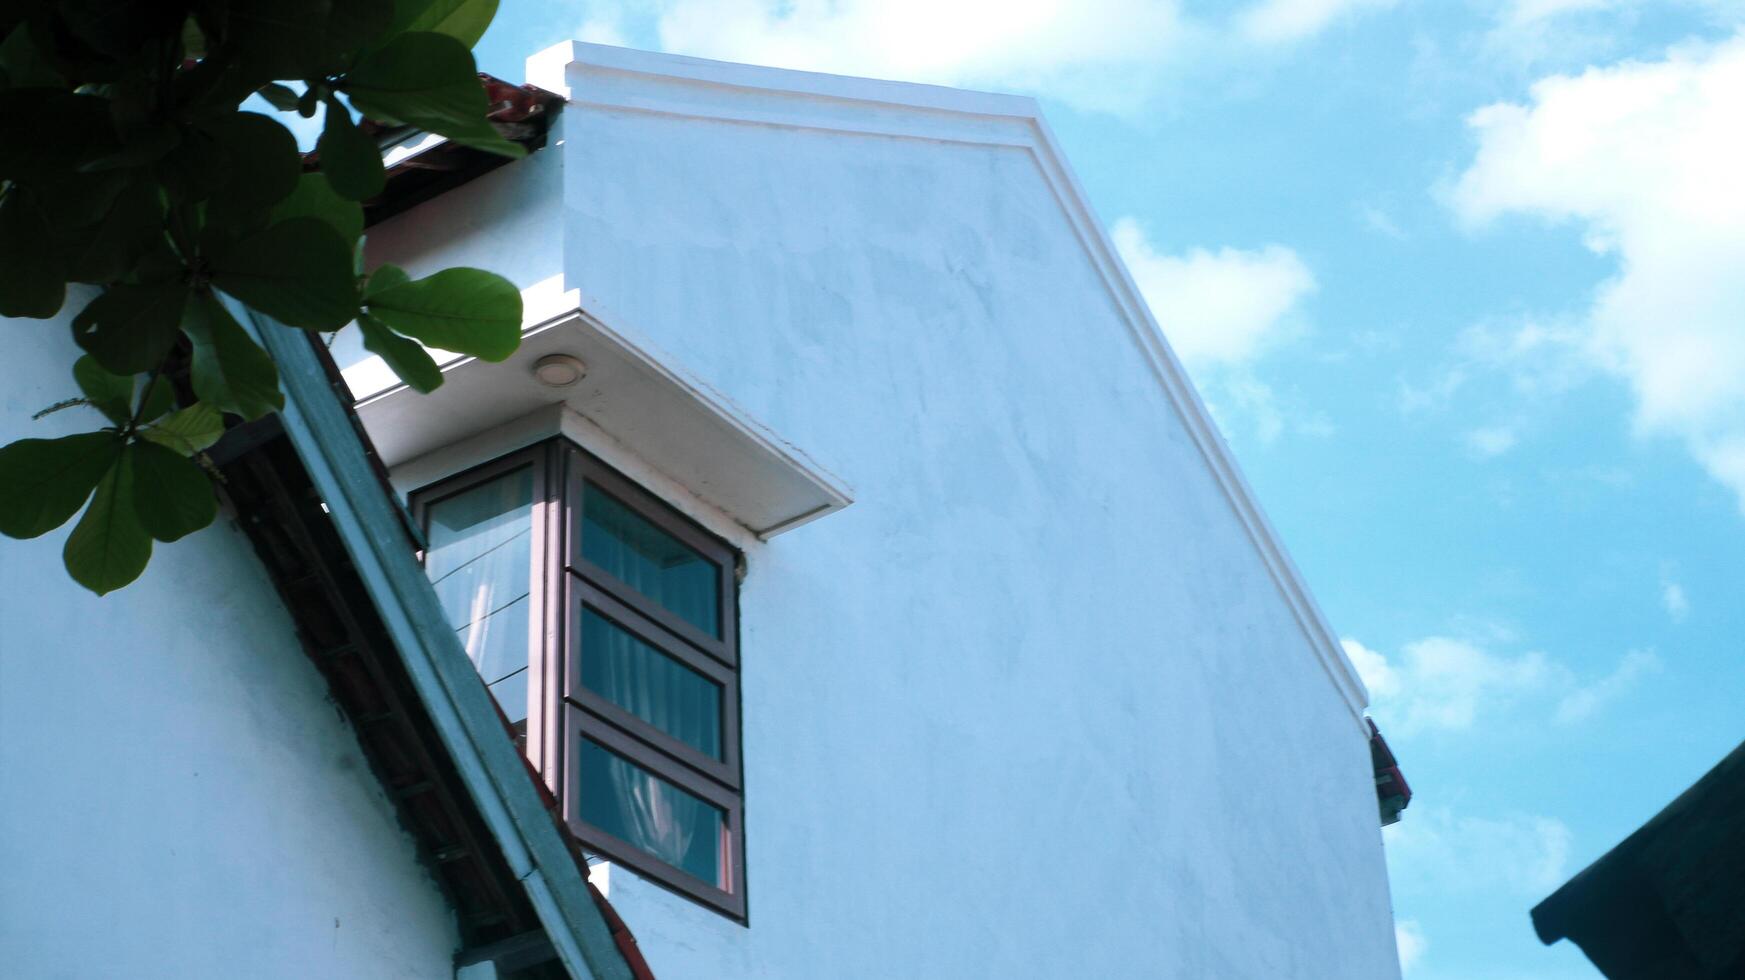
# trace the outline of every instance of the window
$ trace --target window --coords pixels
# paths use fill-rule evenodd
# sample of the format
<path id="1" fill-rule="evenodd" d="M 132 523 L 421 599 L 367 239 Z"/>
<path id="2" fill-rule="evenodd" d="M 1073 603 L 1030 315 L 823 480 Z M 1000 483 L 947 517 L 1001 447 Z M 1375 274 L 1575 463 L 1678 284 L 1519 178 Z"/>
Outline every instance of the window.
<path id="1" fill-rule="evenodd" d="M 428 536 L 427 571 L 470 658 L 523 740 L 524 748 L 562 799 L 568 825 L 584 845 L 682 894 L 743 920 L 744 902 L 735 556 L 731 548 L 590 455 L 556 439 L 418 492 L 413 503 Z"/>

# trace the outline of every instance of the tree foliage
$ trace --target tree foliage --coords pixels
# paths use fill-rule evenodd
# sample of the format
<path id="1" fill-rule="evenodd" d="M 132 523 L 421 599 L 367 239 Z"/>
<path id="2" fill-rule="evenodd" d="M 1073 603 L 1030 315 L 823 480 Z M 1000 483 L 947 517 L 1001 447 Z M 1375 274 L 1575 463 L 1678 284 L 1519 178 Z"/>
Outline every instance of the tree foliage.
<path id="1" fill-rule="evenodd" d="M 214 489 L 199 456 L 223 434 L 226 416 L 250 420 L 284 407 L 276 366 L 232 312 L 237 303 L 290 328 L 331 332 L 356 322 L 365 346 L 420 392 L 443 380 L 426 346 L 501 361 L 518 344 L 522 305 L 517 290 L 502 277 L 476 269 L 447 269 L 416 281 L 394 266 L 363 269 L 361 202 L 382 192 L 386 180 L 379 148 L 352 115 L 429 130 L 466 146 L 514 157 L 524 152 L 492 128 L 471 50 L 495 14 L 496 0 L 15 0 L 0 9 L 0 316 L 49 319 L 72 303 L 71 338 L 83 352 L 70 371 L 78 396 L 53 408 L 80 406 L 108 425 L 58 439 L 23 439 L 0 449 L 0 533 L 19 538 L 40 536 L 81 514 L 62 553 L 71 577 L 101 595 L 137 579 L 157 542 L 171 542 L 209 525 L 217 514 Z M 325 109 L 314 170 L 277 114 L 313 115 Z M 172 363 L 187 364 L 187 382 L 180 400 L 167 374 Z"/>

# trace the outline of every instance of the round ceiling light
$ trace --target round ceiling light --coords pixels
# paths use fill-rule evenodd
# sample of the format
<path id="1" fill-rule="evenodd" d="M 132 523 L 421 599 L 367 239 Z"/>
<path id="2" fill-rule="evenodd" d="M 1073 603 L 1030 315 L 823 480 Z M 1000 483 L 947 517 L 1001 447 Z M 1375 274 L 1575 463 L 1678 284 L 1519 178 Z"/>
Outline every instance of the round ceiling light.
<path id="1" fill-rule="evenodd" d="M 549 387 L 566 387 L 575 383 L 584 377 L 587 369 L 585 363 L 578 358 L 565 354 L 549 354 L 538 359 L 532 368 L 535 379 L 542 384 Z"/>

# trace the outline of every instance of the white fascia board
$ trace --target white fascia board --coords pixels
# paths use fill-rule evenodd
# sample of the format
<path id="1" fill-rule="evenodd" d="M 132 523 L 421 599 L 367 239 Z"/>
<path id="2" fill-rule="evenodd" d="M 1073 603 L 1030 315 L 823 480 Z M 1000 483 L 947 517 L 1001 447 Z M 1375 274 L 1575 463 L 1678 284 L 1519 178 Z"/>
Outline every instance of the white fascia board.
<path id="1" fill-rule="evenodd" d="M 1235 459 L 1136 286 L 1033 99 L 932 86 L 745 65 L 571 41 L 553 46 L 527 60 L 529 82 L 562 95 L 572 104 L 622 112 L 1017 148 L 1027 151 L 1053 193 L 1143 357 L 1180 416 L 1321 665 L 1365 738 L 1369 735 L 1363 717 L 1369 694 L 1237 465 Z"/>

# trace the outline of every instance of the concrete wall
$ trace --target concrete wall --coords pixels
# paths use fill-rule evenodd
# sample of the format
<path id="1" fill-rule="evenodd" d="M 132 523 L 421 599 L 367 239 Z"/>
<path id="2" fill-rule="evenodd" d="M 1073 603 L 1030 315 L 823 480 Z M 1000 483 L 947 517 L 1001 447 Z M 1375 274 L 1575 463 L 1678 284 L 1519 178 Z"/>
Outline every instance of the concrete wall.
<path id="1" fill-rule="evenodd" d="M 375 258 L 427 265 L 476 261 L 518 223 L 543 244 L 560 207 L 564 284 L 601 318 L 672 358 L 854 487 L 854 505 L 748 551 L 741 604 L 749 926 L 740 926 L 617 869 L 611 893 L 660 978 L 1056 977 L 1389 978 L 1399 975 L 1368 750 L 1353 707 L 1292 605 L 1143 352 L 1037 151 L 999 133 L 1025 127 L 1026 102 L 963 96 L 964 114 L 940 90 L 866 85 L 786 74 L 797 94 L 662 76 L 701 70 L 688 59 L 662 59 L 647 71 L 584 65 L 535 82 L 572 88 L 560 141 L 535 171 L 498 170 L 463 197 L 424 205 L 371 234 Z M 496 201 L 497 232 L 432 248 L 447 213 L 475 228 Z M 518 179 L 546 185 L 559 164 L 563 187 L 535 204 L 509 188 Z M 547 279 L 549 263 L 497 267 L 530 288 Z"/>
<path id="2" fill-rule="evenodd" d="M 300 651 L 291 622 L 242 532 L 222 515 L 216 525 L 157 551 L 142 580 L 101 600 L 78 588 L 61 569 L 60 550 L 69 527 L 28 542 L 0 538 L 0 899 L 0 975 L 26 980 L 126 978 L 449 978 L 458 937 L 453 915 L 422 864 L 317 672 Z M 68 371 L 76 355 L 64 320 L 0 322 L 10 339 L 0 371 L 0 445 L 20 437 L 51 437 L 104 424 L 94 410 L 72 409 L 33 423 L 30 413 L 78 392 Z"/>

